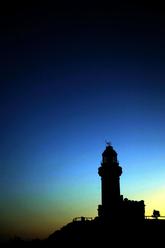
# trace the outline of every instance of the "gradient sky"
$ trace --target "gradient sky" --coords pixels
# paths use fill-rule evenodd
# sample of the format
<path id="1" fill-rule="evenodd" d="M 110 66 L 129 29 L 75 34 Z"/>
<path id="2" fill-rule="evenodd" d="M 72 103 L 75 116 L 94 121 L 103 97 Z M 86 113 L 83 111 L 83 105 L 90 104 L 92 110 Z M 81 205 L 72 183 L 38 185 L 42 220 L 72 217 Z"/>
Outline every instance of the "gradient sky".
<path id="1" fill-rule="evenodd" d="M 1 39 L 0 43 L 1 63 L 0 109 L 1 113 L 0 130 L 1 143 L 0 148 L 0 237 L 10 237 L 17 235 L 26 238 L 44 238 L 70 221 L 77 216 L 89 216 L 93 217 L 97 215 L 97 205 L 101 202 L 100 191 L 100 179 L 97 173 L 101 160 L 101 154 L 105 148 L 105 140 L 111 141 L 114 148 L 118 153 L 118 158 L 123 170 L 121 178 L 121 193 L 129 199 L 144 200 L 146 205 L 146 215 L 151 215 L 154 208 L 160 210 L 161 215 L 165 215 L 165 72 L 165 20 L 164 9 L 154 6 L 138 7 L 134 5 L 112 4 L 109 8 L 95 8 L 89 9 L 81 7 L 67 8 L 44 6 L 12 6 L 1 11 Z"/>

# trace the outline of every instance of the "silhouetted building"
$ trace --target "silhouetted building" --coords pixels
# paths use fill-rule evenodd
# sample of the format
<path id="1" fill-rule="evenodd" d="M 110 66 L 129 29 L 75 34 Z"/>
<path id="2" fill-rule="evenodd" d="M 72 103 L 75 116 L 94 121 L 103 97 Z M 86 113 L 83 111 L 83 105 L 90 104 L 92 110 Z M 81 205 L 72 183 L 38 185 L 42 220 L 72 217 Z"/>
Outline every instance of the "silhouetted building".
<path id="1" fill-rule="evenodd" d="M 98 170 L 99 175 L 101 176 L 102 192 L 102 204 L 98 208 L 98 216 L 93 219 L 82 216 L 73 219 L 73 221 L 64 226 L 59 230 L 51 234 L 45 242 L 46 247 L 54 247 L 54 243 L 58 247 L 67 246 L 76 247 L 80 246 L 85 247 L 94 247 L 94 245 L 102 247 L 113 247 L 114 245 L 124 247 L 138 246 L 138 247 L 155 245 L 157 247 L 162 247 L 160 237 L 163 237 L 165 228 L 165 221 L 156 219 L 161 215 L 158 210 L 154 210 L 153 214 L 154 220 L 145 219 L 145 208 L 144 201 L 132 201 L 120 195 L 120 177 L 122 173 L 122 169 L 119 165 L 116 152 L 110 144 L 107 144 L 105 151 L 102 154 L 102 163 Z"/>
<path id="2" fill-rule="evenodd" d="M 101 177 L 101 183 L 102 193 L 101 197 L 102 201 L 102 204 L 98 206 L 98 216 L 107 220 L 108 219 L 118 219 L 116 218 L 125 219 L 131 219 L 144 220 L 145 214 L 145 208 L 144 201 L 131 201 L 126 198 L 124 200 L 122 195 L 120 195 L 120 177 L 122 173 L 122 169 L 119 165 L 116 152 L 110 144 L 108 143 L 105 150 L 102 154 L 102 161 L 101 165 L 98 170 L 98 173 Z"/>

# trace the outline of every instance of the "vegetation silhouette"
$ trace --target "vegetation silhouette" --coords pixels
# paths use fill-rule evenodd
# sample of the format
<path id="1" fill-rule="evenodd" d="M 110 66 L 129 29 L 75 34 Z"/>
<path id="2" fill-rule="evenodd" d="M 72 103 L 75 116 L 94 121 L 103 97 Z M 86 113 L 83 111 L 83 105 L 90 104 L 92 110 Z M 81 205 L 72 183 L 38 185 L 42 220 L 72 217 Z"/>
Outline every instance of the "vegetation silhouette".
<path id="1" fill-rule="evenodd" d="M 139 201 L 132 201 L 120 195 L 120 177 L 122 173 L 122 169 L 119 165 L 116 152 L 113 148 L 110 143 L 107 143 L 106 149 L 102 154 L 102 160 L 101 165 L 98 170 L 98 173 L 101 178 L 101 184 L 102 188 L 101 197 L 101 205 L 98 206 L 98 216 L 93 219 L 82 216 L 73 219 L 73 221 L 67 224 L 60 229 L 51 234 L 49 237 L 44 240 L 38 240 L 38 239 L 26 242 L 18 238 L 15 239 L 10 242 L 10 246 L 17 247 L 63 247 L 64 245 L 68 247 L 92 247 L 96 246 L 105 247 L 118 247 L 119 245 L 123 247 L 134 247 L 132 246 L 140 247 L 154 245 L 157 247 L 162 247 L 162 241 L 165 229 L 165 220 L 159 219 L 161 213 L 157 210 L 154 210 L 151 218 L 145 218 L 145 205 L 143 200 Z"/>

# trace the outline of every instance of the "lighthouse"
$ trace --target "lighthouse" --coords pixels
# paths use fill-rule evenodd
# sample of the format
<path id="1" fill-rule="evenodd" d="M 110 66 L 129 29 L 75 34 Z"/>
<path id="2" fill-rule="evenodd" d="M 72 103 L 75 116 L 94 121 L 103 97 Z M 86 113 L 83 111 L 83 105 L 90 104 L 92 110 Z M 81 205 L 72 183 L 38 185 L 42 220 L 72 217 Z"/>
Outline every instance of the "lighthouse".
<path id="1" fill-rule="evenodd" d="M 102 160 L 101 165 L 98 169 L 98 173 L 101 178 L 101 202 L 102 204 L 98 206 L 98 216 L 101 217 L 108 219 L 113 219 L 119 214 L 121 206 L 122 200 L 122 196 L 120 196 L 120 177 L 122 173 L 122 169 L 119 165 L 118 159 L 117 158 L 117 154 L 110 143 L 107 143 L 106 148 L 102 154 Z"/>

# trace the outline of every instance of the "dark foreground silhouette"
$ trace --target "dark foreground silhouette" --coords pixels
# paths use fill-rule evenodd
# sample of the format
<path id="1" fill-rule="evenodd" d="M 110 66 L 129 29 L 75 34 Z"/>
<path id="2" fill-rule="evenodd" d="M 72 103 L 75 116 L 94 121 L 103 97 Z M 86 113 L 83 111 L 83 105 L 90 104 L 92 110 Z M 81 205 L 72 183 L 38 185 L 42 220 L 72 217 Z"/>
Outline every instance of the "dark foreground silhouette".
<path id="1" fill-rule="evenodd" d="M 74 221 L 68 224 L 52 234 L 48 238 L 44 240 L 34 240 L 30 242 L 26 242 L 22 240 L 17 239 L 12 241 L 7 245 L 10 247 L 98 247 L 98 245 L 101 247 L 118 247 L 119 245 L 122 247 L 142 247 L 151 245 L 155 247 L 163 247 L 164 241 L 165 225 L 165 221 L 157 219 L 151 220 L 147 219 L 142 222 L 126 221 L 122 221 L 118 220 L 112 223 L 108 221 L 97 218 L 93 220 L 87 220 L 83 219 L 79 221 Z"/>
<path id="2" fill-rule="evenodd" d="M 93 220 L 95 221 L 87 221 L 73 222 L 67 225 L 61 229 L 61 231 L 55 233 L 50 236 L 47 241 L 51 244 L 54 241 L 59 245 L 63 243 L 64 244 L 68 243 L 76 246 L 76 244 L 85 245 L 99 244 L 101 248 L 107 246 L 111 247 L 120 245 L 129 247 L 133 247 L 137 245 L 140 246 L 152 244 L 158 246 L 163 240 L 164 233 L 165 229 L 165 221 L 161 220 L 146 220 L 140 223 L 131 221 L 127 222 L 122 222 L 118 221 L 113 223 L 105 222 L 98 219 Z"/>

